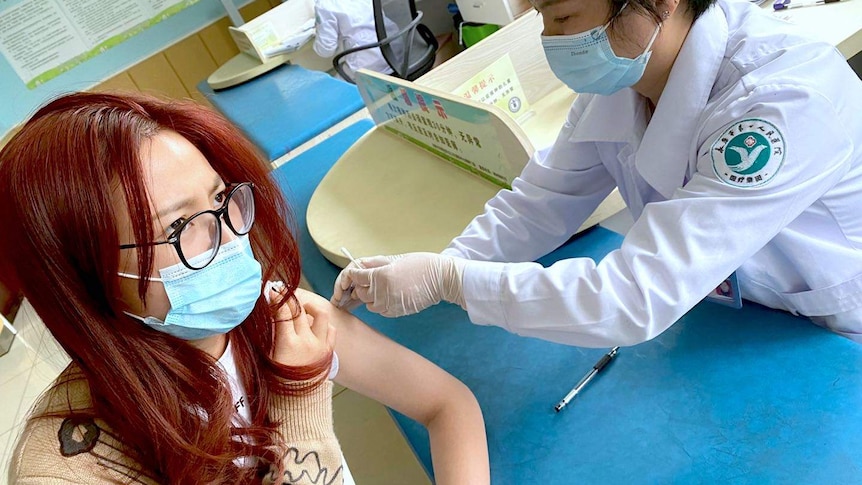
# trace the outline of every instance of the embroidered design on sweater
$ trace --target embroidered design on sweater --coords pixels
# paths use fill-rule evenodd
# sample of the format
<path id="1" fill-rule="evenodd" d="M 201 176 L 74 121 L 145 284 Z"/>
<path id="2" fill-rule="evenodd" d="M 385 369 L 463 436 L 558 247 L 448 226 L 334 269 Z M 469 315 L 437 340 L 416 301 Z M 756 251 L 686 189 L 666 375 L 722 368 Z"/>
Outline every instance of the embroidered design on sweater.
<path id="1" fill-rule="evenodd" d="M 85 419 L 67 418 L 63 422 L 58 432 L 58 436 L 61 454 L 65 457 L 71 457 L 81 453 L 90 452 L 98 442 L 100 431 L 92 419 Z"/>
<path id="2" fill-rule="evenodd" d="M 118 437 L 109 431 L 98 426 L 92 418 L 68 418 L 63 421 L 58 431 L 58 439 L 62 456 L 69 458 L 84 453 L 88 453 L 95 458 L 99 465 L 126 477 L 135 483 L 145 483 L 141 477 L 156 481 L 158 477 L 144 471 L 132 457 L 128 455 L 128 451 L 119 446 L 120 442 Z"/>
<path id="3" fill-rule="evenodd" d="M 305 484 L 322 485 L 330 485 L 343 482 L 342 471 L 343 465 L 332 471 L 332 476 L 330 477 L 330 470 L 326 467 L 321 466 L 319 455 L 316 451 L 310 451 L 300 458 L 300 451 L 296 448 L 290 446 L 284 460 L 285 470 L 283 476 L 283 485 Z"/>

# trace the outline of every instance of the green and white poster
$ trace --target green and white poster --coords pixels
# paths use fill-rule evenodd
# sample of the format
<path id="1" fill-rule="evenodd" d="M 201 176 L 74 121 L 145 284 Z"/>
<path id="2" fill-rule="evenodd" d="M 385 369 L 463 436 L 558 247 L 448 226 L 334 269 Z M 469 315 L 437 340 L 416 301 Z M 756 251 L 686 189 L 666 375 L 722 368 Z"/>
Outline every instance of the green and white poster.
<path id="1" fill-rule="evenodd" d="M 77 65 L 105 51 L 197 2 L 199 0 L 24 0 L 19 2 L 0 0 L 0 52 L 27 87 L 31 90 Z"/>

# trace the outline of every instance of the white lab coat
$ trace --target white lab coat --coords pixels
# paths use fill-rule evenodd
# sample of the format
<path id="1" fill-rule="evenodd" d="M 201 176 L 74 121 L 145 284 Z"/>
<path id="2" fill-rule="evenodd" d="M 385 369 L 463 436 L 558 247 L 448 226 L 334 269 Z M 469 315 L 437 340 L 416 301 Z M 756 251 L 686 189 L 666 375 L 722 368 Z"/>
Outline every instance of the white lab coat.
<path id="1" fill-rule="evenodd" d="M 500 192 L 443 253 L 475 260 L 520 263 L 466 263 L 463 274 L 463 290 L 469 316 L 474 323 L 497 325 L 516 333 L 579 346 L 631 345 L 658 336 L 737 269 L 743 298 L 812 317 L 817 321 L 862 342 L 862 157 L 862 85 L 835 47 L 800 36 L 793 27 L 747 3 L 721 0 L 695 22 L 677 58 L 660 101 L 652 114 L 646 100 L 629 88 L 610 96 L 579 95 L 554 146 L 536 152 L 510 190 Z M 621 245 L 597 264 L 586 258 L 565 259 L 546 269 L 532 262 L 565 242 L 613 188 L 618 187 L 636 222 Z M 728 151 L 722 139 L 738 135 L 741 122 L 742 132 L 772 126 L 767 160 L 773 169 L 757 173 L 765 183 L 747 188 L 728 181 L 729 171 L 716 163 Z"/>
<path id="2" fill-rule="evenodd" d="M 371 0 L 315 0 L 316 30 L 316 37 L 313 47 L 316 53 L 322 57 L 329 58 L 345 50 L 364 45 L 372 44 L 378 42 Z M 347 73 L 352 76 L 361 67 L 377 72 L 388 74 L 394 72 L 384 58 L 379 48 L 371 48 L 346 56 Z M 387 32 L 392 29 L 387 26 Z"/>

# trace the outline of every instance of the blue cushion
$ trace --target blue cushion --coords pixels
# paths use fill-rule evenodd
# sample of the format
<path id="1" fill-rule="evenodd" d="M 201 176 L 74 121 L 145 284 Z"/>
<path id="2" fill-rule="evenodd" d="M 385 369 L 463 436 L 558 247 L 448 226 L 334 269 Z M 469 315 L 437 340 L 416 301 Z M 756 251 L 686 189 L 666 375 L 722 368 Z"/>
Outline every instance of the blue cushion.
<path id="1" fill-rule="evenodd" d="M 198 88 L 212 104 L 245 133 L 271 161 L 275 160 L 331 127 L 363 107 L 363 103 L 355 86 L 322 72 L 308 70 L 297 65 L 283 65 L 250 81 L 227 89 L 216 91 L 212 90 L 205 80 L 198 84 Z"/>
<path id="2" fill-rule="evenodd" d="M 552 408 L 608 349 L 584 349 L 516 336 L 499 328 L 472 325 L 463 309 L 443 303 L 416 315 L 390 320 L 360 308 L 355 313 L 371 326 L 443 367 L 470 387 L 480 401 L 486 424 L 493 482 L 502 484 L 639 483 L 854 483 L 862 471 L 862 347 L 792 315 L 747 302 L 741 311 L 703 302 L 655 340 L 622 350 L 613 362 L 560 414 Z M 337 158 L 370 124 L 361 122 L 274 171 L 298 216 L 303 272 L 315 290 L 329 298 L 339 269 L 320 255 L 305 226 L 305 211 L 313 190 Z M 591 229 L 539 261 L 546 266 L 561 258 L 583 256 L 598 260 L 621 244 L 621 236 L 601 228 Z M 430 447 L 424 427 L 401 415 L 392 413 L 426 470 L 431 471 Z"/>

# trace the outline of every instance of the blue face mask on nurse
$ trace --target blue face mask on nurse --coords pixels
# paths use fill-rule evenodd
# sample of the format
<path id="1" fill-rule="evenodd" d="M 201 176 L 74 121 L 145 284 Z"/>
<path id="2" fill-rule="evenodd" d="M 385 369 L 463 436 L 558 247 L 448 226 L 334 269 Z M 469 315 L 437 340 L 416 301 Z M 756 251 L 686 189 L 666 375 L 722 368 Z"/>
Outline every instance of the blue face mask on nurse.
<path id="1" fill-rule="evenodd" d="M 541 39 L 544 52 L 552 71 L 563 83 L 576 92 L 609 95 L 634 85 L 642 78 L 652 53 L 652 47 L 661 30 L 661 22 L 657 22 L 655 27 L 639 54 L 629 57 L 630 51 L 638 49 L 642 34 L 641 29 L 626 21 L 623 16 L 629 4 L 625 3 L 613 17 L 605 23 L 586 30 L 580 30 L 596 21 L 590 16 L 581 15 L 579 10 L 586 10 L 576 2 L 537 2 L 544 4 L 554 4 L 546 7 L 544 15 L 550 18 L 550 28 L 546 27 Z M 615 36 L 613 44 L 609 34 L 611 32 L 624 32 L 624 36 Z M 666 19 L 670 12 L 663 12 L 662 17 Z"/>

